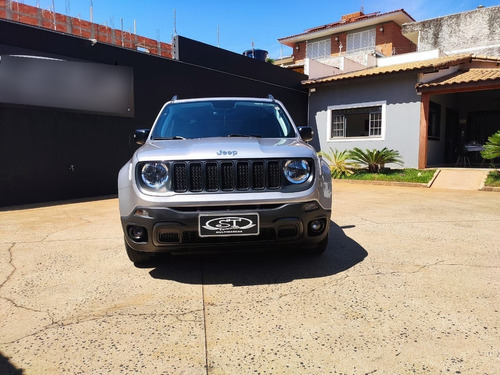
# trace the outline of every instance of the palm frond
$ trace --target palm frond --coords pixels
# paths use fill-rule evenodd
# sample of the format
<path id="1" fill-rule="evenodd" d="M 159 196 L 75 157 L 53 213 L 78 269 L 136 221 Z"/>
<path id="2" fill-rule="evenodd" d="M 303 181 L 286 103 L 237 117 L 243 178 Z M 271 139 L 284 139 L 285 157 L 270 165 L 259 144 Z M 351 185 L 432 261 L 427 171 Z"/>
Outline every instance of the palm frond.
<path id="1" fill-rule="evenodd" d="M 361 164 L 367 165 L 369 172 L 374 173 L 378 173 L 385 164 L 392 163 L 403 165 L 402 160 L 400 155 L 398 151 L 390 149 L 388 149 L 385 147 L 381 150 L 372 149 L 372 150 L 367 149 L 363 150 L 355 146 L 349 153 L 348 157 L 352 160 Z"/>
<path id="2" fill-rule="evenodd" d="M 498 157 L 500 157 L 500 130 L 496 132 L 496 133 L 489 137 L 487 142 L 484 147 L 484 151 L 481 151 L 481 155 L 483 159 L 492 160 Z"/>
<path id="3" fill-rule="evenodd" d="M 321 151 L 317 153 L 324 158 L 329 165 L 331 173 L 333 178 L 342 178 L 342 177 L 351 175 L 355 172 L 351 169 L 358 167 L 355 163 L 349 162 L 347 161 L 349 156 L 348 151 L 343 151 L 333 150 L 330 146 L 329 152 Z"/>

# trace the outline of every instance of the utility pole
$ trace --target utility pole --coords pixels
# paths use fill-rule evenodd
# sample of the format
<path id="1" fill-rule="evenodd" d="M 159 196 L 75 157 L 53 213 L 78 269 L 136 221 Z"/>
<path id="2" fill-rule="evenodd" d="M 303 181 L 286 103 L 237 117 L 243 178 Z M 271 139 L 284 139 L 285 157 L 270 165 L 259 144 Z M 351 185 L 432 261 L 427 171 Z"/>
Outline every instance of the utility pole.
<path id="1" fill-rule="evenodd" d="M 54 0 L 52 0 L 52 6 L 53 20 L 53 24 L 54 30 L 57 30 L 56 21 L 55 5 Z"/>
<path id="2" fill-rule="evenodd" d="M 173 28 L 174 36 L 178 35 L 177 34 L 176 25 L 176 9 L 174 9 L 173 12 L 174 30 Z"/>

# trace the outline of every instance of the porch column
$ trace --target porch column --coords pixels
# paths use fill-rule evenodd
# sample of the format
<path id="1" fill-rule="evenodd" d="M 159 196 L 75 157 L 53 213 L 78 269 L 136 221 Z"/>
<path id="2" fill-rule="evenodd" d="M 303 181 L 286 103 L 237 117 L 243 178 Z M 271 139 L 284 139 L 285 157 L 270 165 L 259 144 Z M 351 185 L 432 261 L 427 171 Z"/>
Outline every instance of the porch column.
<path id="1" fill-rule="evenodd" d="M 426 166 L 427 160 L 427 153 L 428 125 L 429 109 L 430 93 L 422 93 L 421 96 L 420 126 L 419 147 L 418 168 L 423 170 Z"/>

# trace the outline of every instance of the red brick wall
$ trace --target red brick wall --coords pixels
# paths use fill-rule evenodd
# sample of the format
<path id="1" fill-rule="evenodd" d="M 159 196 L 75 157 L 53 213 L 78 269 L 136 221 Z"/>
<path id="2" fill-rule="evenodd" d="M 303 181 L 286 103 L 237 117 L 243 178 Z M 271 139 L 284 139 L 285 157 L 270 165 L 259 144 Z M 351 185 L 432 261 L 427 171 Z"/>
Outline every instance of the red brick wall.
<path id="1" fill-rule="evenodd" d="M 399 54 L 413 52 L 417 51 L 417 46 L 407 38 L 402 35 L 400 26 L 393 22 L 380 24 L 375 27 L 376 31 L 376 48 L 378 52 L 380 52 L 386 56 L 390 56 L 394 54 Z M 331 50 L 332 56 L 338 56 L 340 43 L 342 43 L 342 52 L 346 52 L 347 40 L 347 33 L 332 35 L 331 44 Z M 382 26 L 383 31 L 379 31 Z M 334 39 L 338 37 L 338 41 Z"/>
<path id="2" fill-rule="evenodd" d="M 137 49 L 140 47 L 148 50 L 152 54 L 160 55 L 167 58 L 172 58 L 170 44 L 161 42 L 131 33 L 126 32 L 76 18 L 27 5 L 14 1 L 0 0 L 0 18 L 14 21 L 74 35 L 85 38 L 91 38 L 95 39 L 99 42 L 111 44 L 131 49 Z"/>
<path id="3" fill-rule="evenodd" d="M 296 62 L 303 60 L 306 58 L 306 46 L 307 48 L 306 42 L 298 42 L 300 43 L 295 43 L 293 50 L 293 61 Z"/>
<path id="4" fill-rule="evenodd" d="M 340 52 L 345 53 L 346 49 L 347 42 L 346 41 L 347 37 L 347 33 L 342 33 L 340 34 L 332 35 L 331 40 L 331 55 L 334 56 L 339 56 Z M 342 45 L 342 49 L 340 49 L 340 45 Z M 335 39 L 337 38 L 338 40 Z"/>
<path id="5" fill-rule="evenodd" d="M 394 54 L 401 54 L 405 53 L 414 52 L 417 50 L 417 46 L 412 42 L 408 39 L 402 35 L 400 26 L 393 22 L 388 22 L 376 26 L 376 42 L 377 50 L 386 56 L 390 56 Z M 380 28 L 383 28 L 383 31 L 380 31 Z"/>
<path id="6" fill-rule="evenodd" d="M 393 21 L 381 24 L 375 26 L 376 32 L 376 47 L 377 51 L 387 56 L 412 52 L 417 51 L 417 46 L 407 38 L 402 35 L 400 26 Z M 331 36 L 331 56 L 339 56 L 340 52 L 341 51 L 343 55 L 346 51 L 347 43 L 347 33 L 339 33 Z M 294 62 L 297 62 L 306 58 L 306 42 L 296 43 L 293 52 Z M 382 26 L 383 31 L 379 31 Z M 340 50 L 340 45 L 342 45 L 342 49 Z M 299 49 L 295 48 L 299 45 Z"/>
<path id="7" fill-rule="evenodd" d="M 294 62 L 297 62 L 306 58 L 306 42 L 298 42 L 300 43 L 296 43 L 294 46 L 293 52 Z"/>

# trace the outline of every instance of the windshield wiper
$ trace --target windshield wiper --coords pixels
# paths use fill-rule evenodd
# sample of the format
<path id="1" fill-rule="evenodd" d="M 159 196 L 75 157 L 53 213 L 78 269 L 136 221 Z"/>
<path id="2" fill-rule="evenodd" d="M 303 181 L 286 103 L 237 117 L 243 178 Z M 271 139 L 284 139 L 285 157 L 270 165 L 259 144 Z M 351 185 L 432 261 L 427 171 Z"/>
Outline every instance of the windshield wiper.
<path id="1" fill-rule="evenodd" d="M 184 140 L 188 139 L 182 136 L 174 136 L 172 137 L 157 137 L 153 139 L 155 140 Z"/>
<path id="2" fill-rule="evenodd" d="M 230 134 L 226 137 L 250 137 L 261 138 L 261 136 L 259 135 L 254 135 L 238 134 Z"/>

